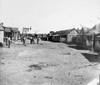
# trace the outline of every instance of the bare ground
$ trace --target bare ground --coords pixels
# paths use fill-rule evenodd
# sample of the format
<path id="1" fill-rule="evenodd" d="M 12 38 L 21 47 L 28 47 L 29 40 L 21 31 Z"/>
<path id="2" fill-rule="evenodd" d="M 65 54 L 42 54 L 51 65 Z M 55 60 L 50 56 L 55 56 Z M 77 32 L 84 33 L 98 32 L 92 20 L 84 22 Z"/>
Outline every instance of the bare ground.
<path id="1" fill-rule="evenodd" d="M 12 43 L 11 48 L 7 48 L 6 46 L 2 48 L 0 48 L 0 85 L 85 85 L 94 78 L 97 77 L 100 72 L 100 67 L 98 54 L 87 50 L 79 50 L 68 47 L 68 45 L 61 43 L 54 43 L 45 41 L 41 41 L 39 45 L 35 44 L 31 44 L 33 45 L 27 43 L 27 46 L 23 46 L 21 42 Z M 96 56 L 95 57 L 93 60 L 93 58 L 92 57 Z M 92 59 L 91 61 L 91 57 Z M 93 61 L 94 60 L 95 59 L 95 61 Z"/>

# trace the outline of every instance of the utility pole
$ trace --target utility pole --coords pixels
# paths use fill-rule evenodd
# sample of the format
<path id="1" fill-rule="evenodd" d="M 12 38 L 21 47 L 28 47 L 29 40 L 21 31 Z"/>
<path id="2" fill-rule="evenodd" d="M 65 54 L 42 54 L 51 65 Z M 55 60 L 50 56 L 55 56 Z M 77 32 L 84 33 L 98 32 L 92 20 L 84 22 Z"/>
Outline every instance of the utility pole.
<path id="1" fill-rule="evenodd" d="M 93 44 L 93 48 L 95 51 L 95 33 L 94 35 L 93 38 L 94 36 Z"/>
<path id="2" fill-rule="evenodd" d="M 95 34 L 93 34 L 92 39 L 93 44 L 92 45 L 92 51 L 95 51 Z"/>

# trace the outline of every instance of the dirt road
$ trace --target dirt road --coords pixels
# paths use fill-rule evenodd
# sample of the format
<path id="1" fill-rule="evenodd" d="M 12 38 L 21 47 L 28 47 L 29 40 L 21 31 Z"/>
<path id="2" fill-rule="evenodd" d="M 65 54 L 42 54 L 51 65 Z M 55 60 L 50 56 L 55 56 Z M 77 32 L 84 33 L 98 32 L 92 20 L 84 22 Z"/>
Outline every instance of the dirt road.
<path id="1" fill-rule="evenodd" d="M 13 43 L 11 46 L 11 48 L 3 47 L 5 48 L 0 48 L 0 85 L 85 85 L 99 74 L 100 69 L 98 68 L 99 64 L 98 62 L 91 62 L 87 59 L 85 57 L 82 53 L 89 53 L 91 54 L 92 52 L 84 50 L 78 50 L 68 47 L 68 45 L 61 43 L 54 43 L 45 41 L 41 41 L 39 45 L 35 44 L 27 44 L 27 46 L 23 46 L 21 42 Z"/>

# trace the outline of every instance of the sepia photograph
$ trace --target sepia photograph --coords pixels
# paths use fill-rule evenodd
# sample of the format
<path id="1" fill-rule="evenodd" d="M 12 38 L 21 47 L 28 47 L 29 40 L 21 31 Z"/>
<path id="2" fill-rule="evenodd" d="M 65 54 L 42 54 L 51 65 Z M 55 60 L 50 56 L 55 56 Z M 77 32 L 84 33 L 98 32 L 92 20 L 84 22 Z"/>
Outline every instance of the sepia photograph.
<path id="1" fill-rule="evenodd" d="M 100 85 L 100 0 L 0 0 L 0 85 Z"/>

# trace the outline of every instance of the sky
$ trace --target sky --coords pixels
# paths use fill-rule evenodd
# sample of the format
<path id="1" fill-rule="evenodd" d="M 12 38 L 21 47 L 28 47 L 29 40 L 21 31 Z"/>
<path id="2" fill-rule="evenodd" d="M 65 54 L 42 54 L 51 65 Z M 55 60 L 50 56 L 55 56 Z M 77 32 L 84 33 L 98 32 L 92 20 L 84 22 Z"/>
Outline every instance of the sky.
<path id="1" fill-rule="evenodd" d="M 49 33 L 51 31 L 55 31 L 68 29 L 75 28 L 81 28 L 82 25 L 90 28 L 94 26 L 95 24 L 100 23 L 100 0 L 0 0 L 0 22 L 3 22 L 4 24 L 4 26 L 14 27 L 18 27 L 20 31 L 24 27 L 30 27 L 33 29 L 31 30 L 34 34 L 34 32 L 41 33 Z"/>

